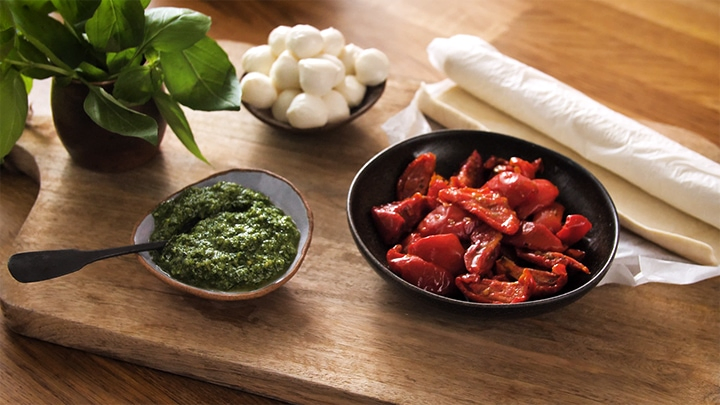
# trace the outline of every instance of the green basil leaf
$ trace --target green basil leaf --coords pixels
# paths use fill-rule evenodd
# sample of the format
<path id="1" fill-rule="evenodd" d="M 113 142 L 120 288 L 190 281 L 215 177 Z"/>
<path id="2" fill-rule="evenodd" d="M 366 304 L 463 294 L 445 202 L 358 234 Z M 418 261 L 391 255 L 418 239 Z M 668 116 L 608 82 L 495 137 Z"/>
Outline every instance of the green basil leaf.
<path id="1" fill-rule="evenodd" d="M 4 71 L 0 71 L 0 100 L 7 100 L 3 104 L 3 117 L 0 121 L 0 162 L 9 154 L 15 144 L 22 134 L 27 117 L 28 109 L 28 97 L 25 83 L 19 72 L 13 69 L 8 69 Z"/>
<path id="2" fill-rule="evenodd" d="M 0 31 L 0 60 L 2 60 L 13 50 L 15 37 L 15 30 L 12 28 L 8 28 Z M 2 2 L 0 2 L 0 7 L 2 7 Z"/>
<path id="3" fill-rule="evenodd" d="M 86 80 L 92 82 L 100 82 L 108 80 L 108 73 L 104 70 L 90 63 L 86 62 L 82 62 L 77 69 L 82 72 L 82 77 Z"/>
<path id="4" fill-rule="evenodd" d="M 21 55 L 22 59 L 29 62 L 41 64 L 46 64 L 50 63 L 44 53 L 43 53 L 23 37 L 18 37 L 17 39 L 16 48 L 19 55 Z"/>
<path id="5" fill-rule="evenodd" d="M 140 59 L 135 57 L 136 52 L 136 48 L 128 48 L 128 49 L 115 53 L 107 53 L 106 58 L 106 63 L 108 67 L 108 71 L 110 75 L 116 74 L 123 70 L 132 66 L 140 66 Z"/>
<path id="6" fill-rule="evenodd" d="M 190 48 L 177 52 L 160 52 L 160 62 L 165 73 L 165 83 L 169 92 L 176 101 L 192 109 L 206 111 L 229 110 L 240 110 L 240 88 L 235 69 L 224 50 L 212 39 L 206 36 Z"/>
<path id="7" fill-rule="evenodd" d="M 84 110 L 95 123 L 109 131 L 123 135 L 141 138 L 155 145 L 158 143 L 158 129 L 157 122 L 151 117 L 128 108 L 124 106 L 103 89 L 97 86 L 91 85 L 89 93 L 84 103 Z"/>
<path id="8" fill-rule="evenodd" d="M 25 76 L 21 74 L 25 87 L 26 91 L 26 94 L 30 94 L 31 89 L 32 91 L 33 83 L 33 79 Z"/>
<path id="9" fill-rule="evenodd" d="M 0 30 L 12 29 L 14 33 L 14 24 L 10 8 L 9 7 L 9 3 L 5 1 L 0 1 Z"/>
<path id="10" fill-rule="evenodd" d="M 64 20 L 70 24 L 77 24 L 91 18 L 100 4 L 102 0 L 84 0 L 80 1 L 74 0 L 52 0 L 52 3 L 58 12 L 62 15 Z"/>
<path id="11" fill-rule="evenodd" d="M 205 37 L 211 25 L 211 18 L 194 10 L 169 7 L 160 7 L 151 9 L 146 12 L 145 32 L 146 44 L 159 51 L 164 52 L 168 52 L 179 51 L 188 48 Z"/>
<path id="12" fill-rule="evenodd" d="M 36 67 L 39 65 L 51 65 L 44 54 L 29 42 L 20 37 L 17 40 L 17 45 L 16 49 L 17 53 L 23 61 L 30 62 L 34 67 L 26 68 L 20 70 L 23 75 L 36 79 L 44 79 L 58 73 L 57 72 L 45 70 L 41 67 Z"/>
<path id="13" fill-rule="evenodd" d="M 124 103 L 134 105 L 140 105 L 146 103 L 160 87 L 161 83 L 156 80 L 152 74 L 152 67 L 145 65 L 123 71 L 118 77 L 117 81 L 114 85 L 113 96 Z"/>
<path id="14" fill-rule="evenodd" d="M 3 0 L 8 2 L 17 30 L 31 43 L 48 57 L 54 63 L 69 70 L 78 66 L 84 60 L 85 50 L 81 42 L 60 22 L 46 14 L 34 11 L 32 7 L 20 0 Z"/>
<path id="15" fill-rule="evenodd" d="M 32 11 L 37 12 L 43 14 L 48 14 L 56 10 L 51 0 L 19 0 L 19 2 L 24 4 L 24 5 L 29 7 Z"/>
<path id="16" fill-rule="evenodd" d="M 92 17 L 88 19 L 85 25 L 88 41 L 97 49 L 109 52 L 118 52 L 125 49 L 139 46 L 143 41 L 145 17 L 142 3 L 138 0 L 102 0 L 100 4 Z"/>
<path id="17" fill-rule="evenodd" d="M 167 94 L 163 92 L 158 92 L 153 98 L 161 114 L 177 137 L 190 152 L 199 159 L 206 163 L 210 164 L 203 155 L 195 141 L 191 128 L 180 105 Z"/>

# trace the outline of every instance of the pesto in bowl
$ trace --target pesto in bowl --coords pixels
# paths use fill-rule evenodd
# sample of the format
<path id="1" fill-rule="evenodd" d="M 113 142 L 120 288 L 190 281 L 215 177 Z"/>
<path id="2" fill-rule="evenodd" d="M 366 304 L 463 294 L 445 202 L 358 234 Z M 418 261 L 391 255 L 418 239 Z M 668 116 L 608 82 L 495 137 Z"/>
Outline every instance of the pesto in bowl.
<path id="1" fill-rule="evenodd" d="M 151 241 L 168 240 L 166 247 L 151 253 L 155 262 L 175 279 L 198 287 L 229 291 L 246 291 L 255 289 L 279 277 L 290 267 L 297 253 L 300 233 L 292 218 L 274 205 L 266 195 L 231 182 L 222 181 L 207 187 L 190 187 L 176 197 L 162 203 L 152 213 L 155 223 L 155 228 L 150 238 Z"/>
<path id="2" fill-rule="evenodd" d="M 181 291 L 207 299 L 228 301 L 252 299 L 268 294 L 283 285 L 297 273 L 308 251 L 313 231 L 313 217 L 309 206 L 298 189 L 287 180 L 271 172 L 259 169 L 233 169 L 218 173 L 188 186 L 165 199 L 147 214 L 136 226 L 133 235 L 133 243 L 137 244 L 155 240 L 168 240 L 167 246 L 155 252 L 142 252 L 138 254 L 141 264 L 160 280 Z"/>

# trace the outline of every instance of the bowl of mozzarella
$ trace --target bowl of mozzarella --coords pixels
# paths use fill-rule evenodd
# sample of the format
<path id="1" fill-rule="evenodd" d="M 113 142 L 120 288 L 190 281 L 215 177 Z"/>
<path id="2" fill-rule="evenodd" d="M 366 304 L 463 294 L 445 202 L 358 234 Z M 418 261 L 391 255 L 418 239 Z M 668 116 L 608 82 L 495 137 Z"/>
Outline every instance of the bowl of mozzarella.
<path id="1" fill-rule="evenodd" d="M 315 132 L 333 129 L 348 123 L 364 113 L 377 102 L 384 90 L 390 67 L 389 59 L 383 52 L 375 48 L 364 48 L 347 42 L 342 32 L 332 27 L 321 29 L 305 24 L 291 26 L 280 25 L 270 32 L 267 43 L 249 48 L 242 56 L 243 75 L 241 79 L 242 104 L 251 114 L 268 125 L 291 132 Z"/>

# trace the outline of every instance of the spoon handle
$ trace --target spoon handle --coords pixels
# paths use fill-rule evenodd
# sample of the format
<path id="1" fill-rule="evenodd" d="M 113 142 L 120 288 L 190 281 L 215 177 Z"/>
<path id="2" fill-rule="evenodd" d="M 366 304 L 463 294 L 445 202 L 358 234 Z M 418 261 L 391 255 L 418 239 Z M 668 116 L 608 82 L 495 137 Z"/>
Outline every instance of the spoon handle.
<path id="1" fill-rule="evenodd" d="M 9 272 L 18 282 L 27 283 L 41 281 L 58 277 L 74 272 L 93 262 L 104 259 L 127 254 L 159 249 L 165 245 L 167 241 L 160 241 L 140 244 L 96 250 L 80 250 L 72 249 L 37 251 L 18 253 L 11 256 L 7 264 Z"/>

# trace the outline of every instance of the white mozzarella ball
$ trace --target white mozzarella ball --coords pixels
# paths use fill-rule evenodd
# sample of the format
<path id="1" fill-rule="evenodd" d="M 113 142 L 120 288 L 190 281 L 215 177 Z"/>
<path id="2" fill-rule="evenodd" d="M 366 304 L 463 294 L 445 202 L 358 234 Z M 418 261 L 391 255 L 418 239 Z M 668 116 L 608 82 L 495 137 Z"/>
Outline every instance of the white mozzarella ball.
<path id="1" fill-rule="evenodd" d="M 275 57 L 279 56 L 282 52 L 286 50 L 286 41 L 287 33 L 290 31 L 291 27 L 283 25 L 280 25 L 272 30 L 268 36 L 268 45 L 270 46 L 272 53 Z"/>
<path id="2" fill-rule="evenodd" d="M 345 39 L 342 33 L 338 30 L 332 27 L 324 29 L 320 31 L 323 38 L 324 46 L 323 50 L 325 54 L 329 54 L 335 56 L 339 55 L 343 49 L 345 45 Z"/>
<path id="3" fill-rule="evenodd" d="M 303 91 L 310 94 L 321 96 L 328 93 L 334 87 L 337 80 L 337 76 L 341 69 L 333 62 L 327 59 L 315 58 L 302 59 L 298 62 L 299 78 L 300 86 Z"/>
<path id="4" fill-rule="evenodd" d="M 350 110 L 347 102 L 344 96 L 338 92 L 333 90 L 322 97 L 328 111 L 328 123 L 334 123 L 350 117 Z"/>
<path id="5" fill-rule="evenodd" d="M 267 75 L 276 57 L 272 53 L 271 49 L 269 45 L 259 45 L 249 49 L 242 55 L 241 66 L 245 72 L 258 72 Z"/>
<path id="6" fill-rule="evenodd" d="M 357 56 L 355 60 L 355 74 L 358 80 L 365 85 L 372 86 L 380 84 L 387 79 L 389 73 L 390 63 L 386 55 L 381 51 L 375 48 L 372 48 L 361 51 Z"/>
<path id="7" fill-rule="evenodd" d="M 295 88 L 300 89 L 298 61 L 294 58 L 290 52 L 286 50 L 281 53 L 272 65 L 270 70 L 269 75 L 275 86 L 280 90 Z"/>
<path id="8" fill-rule="evenodd" d="M 290 124 L 296 128 L 312 128 L 324 126 L 328 120 L 328 111 L 324 101 L 321 97 L 315 95 L 304 93 L 299 93 L 292 101 L 287 111 L 287 117 Z"/>
<path id="9" fill-rule="evenodd" d="M 346 74 L 351 75 L 355 74 L 355 59 L 363 49 L 355 44 L 350 43 L 350 44 L 345 45 L 343 49 L 338 56 L 338 57 L 344 64 L 346 68 Z"/>
<path id="10" fill-rule="evenodd" d="M 358 106 L 362 101 L 366 92 L 366 86 L 358 81 L 356 77 L 352 75 L 347 75 L 344 79 L 342 83 L 335 87 L 335 90 L 339 93 L 344 96 L 350 108 Z"/>
<path id="11" fill-rule="evenodd" d="M 315 56 L 319 54 L 323 51 L 324 43 L 320 30 L 310 25 L 300 24 L 292 27 L 288 32 L 286 38 L 286 47 L 299 59 L 307 58 Z"/>
<path id="12" fill-rule="evenodd" d="M 271 111 L 274 118 L 282 122 L 288 122 L 287 112 L 290 105 L 294 98 L 301 93 L 299 89 L 287 89 L 279 92 L 277 99 L 273 105 Z"/>
<path id="13" fill-rule="evenodd" d="M 277 98 L 277 90 L 268 76 L 258 72 L 250 72 L 243 77 L 240 84 L 241 86 L 241 100 L 258 108 L 270 108 Z"/>
<path id="14" fill-rule="evenodd" d="M 344 63 L 340 59 L 335 56 L 328 54 L 323 54 L 317 57 L 320 59 L 328 60 L 334 63 L 339 69 L 337 72 L 333 87 L 341 83 L 346 75 L 346 69 Z"/>

